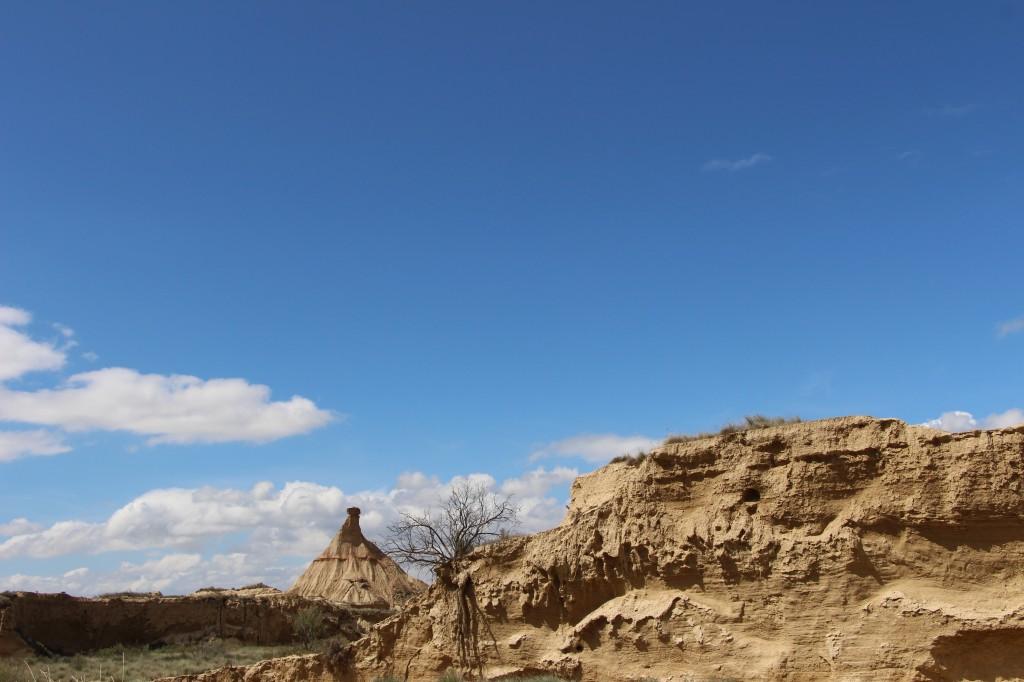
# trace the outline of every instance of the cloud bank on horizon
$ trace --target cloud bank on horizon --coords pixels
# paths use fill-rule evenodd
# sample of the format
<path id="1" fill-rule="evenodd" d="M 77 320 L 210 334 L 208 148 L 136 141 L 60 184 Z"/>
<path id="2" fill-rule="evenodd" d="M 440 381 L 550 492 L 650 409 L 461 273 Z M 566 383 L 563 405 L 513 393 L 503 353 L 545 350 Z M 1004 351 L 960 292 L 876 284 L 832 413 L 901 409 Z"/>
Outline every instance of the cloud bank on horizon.
<path id="1" fill-rule="evenodd" d="M 957 432 L 981 429 L 996 429 L 1007 428 L 1024 424 L 1024 410 L 1012 408 L 1004 412 L 992 414 L 980 420 L 976 419 L 972 413 L 965 411 L 958 410 L 946 412 L 934 419 L 928 420 L 920 425 L 949 432 Z"/>
<path id="2" fill-rule="evenodd" d="M 521 510 L 521 531 L 534 532 L 555 526 L 565 514 L 564 502 L 551 493 L 580 475 L 576 468 L 542 468 L 499 482 L 488 474 L 476 473 L 443 481 L 418 471 L 402 474 L 391 489 L 346 493 L 337 487 L 297 481 L 279 487 L 264 481 L 247 490 L 209 487 L 190 489 L 175 488 L 151 490 L 131 500 L 101 522 L 61 521 L 46 527 L 22 517 L 0 525 L 0 561 L 21 558 L 41 559 L 134 551 L 171 550 L 159 558 L 140 563 L 122 562 L 118 569 L 98 572 L 85 566 L 54 576 L 16 574 L 0 578 L 0 590 L 61 590 L 84 595 L 124 590 L 189 592 L 203 585 L 235 586 L 261 581 L 286 588 L 328 542 L 352 505 L 362 508 L 361 526 L 370 537 L 380 537 L 401 512 L 420 512 L 444 499 L 455 485 L 466 480 L 481 484 L 494 495 L 513 495 Z M 208 549 L 235 537 L 228 550 L 204 554 Z"/>

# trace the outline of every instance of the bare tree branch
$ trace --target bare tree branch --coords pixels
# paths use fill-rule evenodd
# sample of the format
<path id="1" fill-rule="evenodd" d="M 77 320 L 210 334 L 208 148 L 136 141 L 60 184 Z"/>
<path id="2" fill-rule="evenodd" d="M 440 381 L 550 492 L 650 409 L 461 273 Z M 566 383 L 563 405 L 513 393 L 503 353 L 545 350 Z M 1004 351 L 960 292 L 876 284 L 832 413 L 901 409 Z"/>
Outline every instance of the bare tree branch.
<path id="1" fill-rule="evenodd" d="M 465 482 L 454 486 L 448 498 L 441 505 L 439 510 L 428 510 L 420 514 L 402 513 L 399 520 L 388 526 L 388 538 L 384 545 L 384 550 L 401 564 L 428 567 L 434 570 L 463 558 L 479 545 L 507 534 L 518 522 L 519 509 L 512 501 L 511 496 L 502 497 L 491 494 L 482 484 Z"/>

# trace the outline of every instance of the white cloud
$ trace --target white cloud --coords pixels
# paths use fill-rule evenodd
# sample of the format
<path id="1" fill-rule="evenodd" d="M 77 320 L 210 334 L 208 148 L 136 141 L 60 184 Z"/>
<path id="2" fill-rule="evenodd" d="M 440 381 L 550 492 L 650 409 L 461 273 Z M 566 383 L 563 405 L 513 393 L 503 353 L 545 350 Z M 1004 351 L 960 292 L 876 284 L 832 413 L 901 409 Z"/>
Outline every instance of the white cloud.
<path id="1" fill-rule="evenodd" d="M 177 583 L 198 582 L 213 571 L 203 570 L 203 561 L 199 554 L 169 554 L 159 558 L 139 564 L 124 562 L 116 570 L 98 573 L 84 567 L 69 571 L 59 576 L 36 576 L 19 574 L 0 578 L 0 589 L 48 592 L 65 592 L 81 595 L 94 595 L 102 593 L 127 591 L 142 592 L 162 591 L 172 587 Z M 210 561 L 211 568 L 223 560 L 218 555 Z"/>
<path id="2" fill-rule="evenodd" d="M 27 311 L 13 307 L 0 305 L 0 325 L 7 326 L 23 326 L 28 324 L 31 320 L 31 316 Z"/>
<path id="3" fill-rule="evenodd" d="M 64 521 L 45 528 L 20 518 L 0 527 L 0 533 L 12 536 L 0 543 L 0 561 L 21 557 L 41 558 L 109 552 L 171 550 L 165 555 L 140 563 L 123 562 L 116 571 L 97 572 L 82 568 L 60 576 L 0 575 L 0 588 L 92 594 L 127 590 L 184 593 L 205 585 L 232 586 L 262 582 L 283 588 L 290 585 L 313 557 L 324 548 L 345 517 L 347 506 L 362 508 L 361 524 L 367 536 L 380 538 L 399 513 L 421 511 L 442 501 L 456 484 L 466 481 L 478 482 L 497 495 L 512 494 L 521 508 L 522 531 L 534 532 L 558 525 L 565 513 L 565 486 L 579 474 L 575 468 L 539 468 L 499 483 L 491 475 L 479 473 L 454 477 L 446 482 L 419 472 L 404 473 L 390 490 L 370 490 L 347 494 L 335 487 L 308 482 L 290 482 L 279 488 L 268 482 L 258 482 L 249 490 L 212 488 L 152 490 L 127 503 L 102 522 Z M 203 558 L 203 545 L 235 541 L 236 549 Z"/>
<path id="4" fill-rule="evenodd" d="M 85 580 L 89 577 L 89 568 L 77 568 L 58 576 L 36 576 L 17 574 L 5 577 L 0 576 L 0 591 L 30 591 L 50 593 L 65 592 L 76 594 L 82 594 L 88 591 Z"/>
<path id="5" fill-rule="evenodd" d="M 302 396 L 294 396 L 287 401 L 271 401 L 269 387 L 249 383 L 242 379 L 200 379 L 193 376 L 145 374 L 127 368 L 108 368 L 74 375 L 60 388 L 31 391 L 15 391 L 0 387 L 0 420 L 4 420 L 59 427 L 71 431 L 102 430 L 131 432 L 149 437 L 149 444 L 240 441 L 265 442 L 314 430 L 330 422 L 333 416 Z"/>
<path id="6" fill-rule="evenodd" d="M 6 537 L 36 532 L 43 529 L 43 526 L 31 522 L 24 518 L 16 518 L 5 524 L 0 524 L 0 537 Z"/>
<path id="7" fill-rule="evenodd" d="M 636 454 L 654 447 L 662 441 L 641 435 L 625 436 L 613 434 L 583 434 L 549 443 L 538 449 L 530 455 L 531 462 L 545 457 L 580 458 L 592 463 L 604 463 L 617 456 L 625 454 Z"/>
<path id="8" fill-rule="evenodd" d="M 14 329 L 28 324 L 31 320 L 30 314 L 23 310 L 11 307 L 0 306 L 0 381 L 17 378 L 29 372 L 44 370 L 57 370 L 65 364 L 65 354 L 50 344 L 34 341 L 23 333 Z"/>
<path id="9" fill-rule="evenodd" d="M 979 422 L 971 413 L 963 411 L 955 411 L 943 413 L 940 417 L 924 422 L 922 426 L 950 432 L 968 431 L 978 429 L 1000 429 L 1024 424 L 1024 413 L 1021 409 L 1013 408 L 1001 413 L 990 414 Z"/>
<path id="10" fill-rule="evenodd" d="M 521 525 L 520 530 L 531 533 L 551 528 L 560 523 L 565 514 L 565 501 L 550 495 L 551 491 L 561 486 L 566 486 L 579 476 L 579 472 L 576 468 L 556 467 L 550 470 L 539 468 L 527 473 L 522 476 L 504 481 L 500 487 L 500 493 L 511 496 L 520 506 Z"/>
<path id="11" fill-rule="evenodd" d="M 56 388 L 36 390 L 15 390 L 1 383 L 33 371 L 61 369 L 66 362 L 66 351 L 76 345 L 74 329 L 58 323 L 51 325 L 59 334 L 60 346 L 34 340 L 17 328 L 29 324 L 32 315 L 19 308 L 0 306 L 0 421 L 55 427 L 67 431 L 124 431 L 148 437 L 148 444 L 242 441 L 260 443 L 309 432 L 330 422 L 335 416 L 300 395 L 284 401 L 271 401 L 270 388 L 238 378 L 206 380 L 186 375 L 144 374 L 129 368 L 107 368 L 73 375 Z M 58 434 L 37 430 L 0 432 L 0 463 L 24 456 L 57 454 L 71 450 Z M 91 362 L 99 358 L 89 351 L 82 356 Z"/>
<path id="12" fill-rule="evenodd" d="M 925 422 L 921 425 L 931 428 L 949 432 L 965 431 L 977 428 L 977 422 L 971 413 L 963 411 L 951 411 L 944 413 L 937 418 Z"/>
<path id="13" fill-rule="evenodd" d="M 726 171 L 733 172 L 748 169 L 758 165 L 770 162 L 774 157 L 760 152 L 754 154 L 749 157 L 735 160 L 721 159 L 715 159 L 707 161 L 702 168 L 705 171 Z"/>
<path id="14" fill-rule="evenodd" d="M 71 450 L 59 435 L 43 430 L 22 430 L 20 431 L 0 431 L 0 462 L 6 462 L 26 456 L 46 456 L 60 454 Z"/>
<path id="15" fill-rule="evenodd" d="M 345 517 L 347 507 L 356 506 L 363 510 L 362 525 L 367 535 L 380 537 L 400 512 L 416 512 L 438 504 L 460 481 L 478 482 L 496 494 L 512 494 L 522 510 L 522 528 L 531 532 L 556 525 L 564 514 L 564 500 L 551 495 L 553 490 L 577 477 L 577 470 L 561 467 L 546 471 L 543 467 L 498 484 L 492 476 L 481 474 L 455 477 L 445 482 L 418 472 L 403 474 L 391 490 L 370 490 L 347 494 L 338 488 L 309 482 L 289 482 L 279 489 L 267 482 L 260 482 L 248 490 L 226 488 L 154 489 L 132 500 L 101 522 L 62 521 L 44 529 L 23 519 L 7 524 L 13 532 L 0 545 L 0 561 L 21 557 L 44 558 L 74 554 L 173 548 L 197 551 L 213 540 L 245 534 L 244 551 L 255 556 L 292 556 L 310 559 L 322 550 Z"/>
<path id="16" fill-rule="evenodd" d="M 57 331 L 66 339 L 70 339 L 74 337 L 75 333 L 73 329 L 67 326 L 60 323 L 54 323 L 53 328 Z"/>
<path id="17" fill-rule="evenodd" d="M 1014 408 L 1001 413 L 992 414 L 984 419 L 985 428 L 995 429 L 1012 427 L 1024 424 L 1024 411 Z"/>
<path id="18" fill-rule="evenodd" d="M 1024 317 L 1020 317 L 1002 322 L 997 325 L 997 338 L 1003 338 L 1012 334 L 1024 331 Z"/>

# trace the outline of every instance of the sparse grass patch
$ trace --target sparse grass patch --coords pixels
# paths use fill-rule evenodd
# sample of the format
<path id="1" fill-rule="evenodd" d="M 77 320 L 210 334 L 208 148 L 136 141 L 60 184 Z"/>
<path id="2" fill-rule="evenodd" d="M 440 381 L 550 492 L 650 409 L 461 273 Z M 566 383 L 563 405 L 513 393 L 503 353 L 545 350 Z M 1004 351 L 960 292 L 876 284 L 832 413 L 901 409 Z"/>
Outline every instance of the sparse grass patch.
<path id="1" fill-rule="evenodd" d="M 306 652 L 299 645 L 261 646 L 246 644 L 231 640 L 213 640 L 189 645 L 171 645 L 154 650 L 143 647 L 114 647 L 94 652 L 67 657 L 44 658 L 40 657 L 0 659 L 0 682 L 148 682 L 157 678 L 199 673 L 226 666 L 248 665 L 263 660 Z M 328 641 L 318 643 L 317 650 L 328 647 Z"/>
<path id="2" fill-rule="evenodd" d="M 162 598 L 164 595 L 160 592 L 142 592 L 124 591 L 122 592 L 118 592 L 104 593 L 97 596 L 100 599 L 112 599 L 135 598 Z"/>
<path id="3" fill-rule="evenodd" d="M 791 423 L 798 423 L 802 421 L 800 417 L 769 417 L 764 415 L 757 414 L 745 416 L 742 422 L 726 424 L 717 432 L 703 432 L 695 434 L 680 434 L 672 435 L 665 439 L 664 444 L 682 443 L 722 435 L 727 435 Z"/>

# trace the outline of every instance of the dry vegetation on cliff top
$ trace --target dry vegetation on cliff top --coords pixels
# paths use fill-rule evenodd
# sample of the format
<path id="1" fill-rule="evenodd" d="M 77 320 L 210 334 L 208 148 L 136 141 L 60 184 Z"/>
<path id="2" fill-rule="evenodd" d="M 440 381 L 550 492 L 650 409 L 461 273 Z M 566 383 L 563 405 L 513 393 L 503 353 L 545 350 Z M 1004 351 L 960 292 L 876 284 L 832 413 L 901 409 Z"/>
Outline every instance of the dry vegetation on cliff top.
<path id="1" fill-rule="evenodd" d="M 801 417 L 772 417 L 756 414 L 745 416 L 742 422 L 730 423 L 724 426 L 718 432 L 701 432 L 694 434 L 677 434 L 669 436 L 663 441 L 663 445 L 668 445 L 733 434 L 787 424 L 802 422 Z M 646 458 L 649 453 L 641 452 L 634 455 L 625 454 L 613 458 L 609 462 L 614 463 L 625 462 L 632 465 L 638 464 Z"/>
<path id="2" fill-rule="evenodd" d="M 717 432 L 703 432 L 696 434 L 680 434 L 669 436 L 663 443 L 668 444 L 685 442 L 722 435 L 726 435 L 776 426 L 792 423 L 801 423 L 801 417 L 770 417 L 758 414 L 745 416 L 741 422 L 727 424 Z"/>

